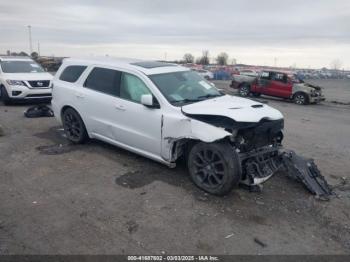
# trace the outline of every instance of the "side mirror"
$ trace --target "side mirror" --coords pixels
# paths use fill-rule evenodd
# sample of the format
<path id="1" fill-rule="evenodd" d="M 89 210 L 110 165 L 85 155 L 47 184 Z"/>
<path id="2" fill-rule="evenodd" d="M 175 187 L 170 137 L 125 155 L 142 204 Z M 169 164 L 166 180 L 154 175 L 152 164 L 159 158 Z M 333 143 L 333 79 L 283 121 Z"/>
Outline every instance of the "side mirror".
<path id="1" fill-rule="evenodd" d="M 147 107 L 152 108 L 160 108 L 160 107 L 157 101 L 156 102 L 155 104 L 153 96 L 152 94 L 143 94 L 141 97 L 141 104 Z"/>
<path id="2" fill-rule="evenodd" d="M 152 107 L 153 105 L 153 96 L 150 94 L 143 94 L 141 97 L 141 104 L 143 104 L 145 106 Z"/>

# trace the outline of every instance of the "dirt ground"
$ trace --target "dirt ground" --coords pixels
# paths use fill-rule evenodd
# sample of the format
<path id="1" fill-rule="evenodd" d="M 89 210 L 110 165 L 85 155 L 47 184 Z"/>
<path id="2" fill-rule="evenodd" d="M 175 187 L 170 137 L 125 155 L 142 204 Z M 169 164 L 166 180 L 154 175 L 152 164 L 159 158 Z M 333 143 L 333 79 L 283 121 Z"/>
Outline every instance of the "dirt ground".
<path id="1" fill-rule="evenodd" d="M 265 97 L 259 98 L 281 111 L 285 117 L 285 146 L 314 159 L 338 195 L 327 202 L 317 200 L 300 185 L 290 180 L 281 172 L 265 183 L 262 193 L 251 193 L 240 188 L 223 198 L 207 195 L 198 189 L 190 182 L 184 164 L 180 164 L 173 170 L 144 158 L 98 141 L 91 141 L 85 145 L 73 146 L 68 144 L 54 118 L 28 119 L 23 117 L 23 112 L 29 105 L 0 106 L 0 123 L 5 134 L 0 139 L 0 254 L 244 254 L 350 254 L 350 187 L 347 181 L 350 177 L 350 104 L 350 81 L 340 80 L 317 81 L 324 89 L 329 100 L 319 105 L 299 106 L 289 102 Z M 228 82 L 216 82 L 217 86 L 231 92 L 228 88 Z"/>

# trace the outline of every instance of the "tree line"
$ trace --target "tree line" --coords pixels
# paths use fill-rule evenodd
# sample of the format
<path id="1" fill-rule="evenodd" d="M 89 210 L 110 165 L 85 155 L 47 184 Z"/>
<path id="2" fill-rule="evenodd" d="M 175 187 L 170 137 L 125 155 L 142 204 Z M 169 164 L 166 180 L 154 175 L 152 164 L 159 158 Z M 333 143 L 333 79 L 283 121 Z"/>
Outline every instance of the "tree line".
<path id="1" fill-rule="evenodd" d="M 19 52 L 11 52 L 8 50 L 6 54 L 9 56 L 29 56 L 26 52 L 23 51 Z M 30 57 L 34 59 L 34 60 L 38 59 L 39 55 L 38 53 L 34 51 L 34 53 L 33 51 L 30 55 Z"/>
<path id="2" fill-rule="evenodd" d="M 194 63 L 203 65 L 207 65 L 210 64 L 210 60 L 209 51 L 207 50 L 203 50 L 201 56 L 196 58 L 190 53 L 188 53 L 184 54 L 182 63 L 183 62 L 186 63 Z M 228 64 L 229 56 L 226 52 L 220 52 L 215 59 L 216 63 L 220 65 L 226 65 Z"/>

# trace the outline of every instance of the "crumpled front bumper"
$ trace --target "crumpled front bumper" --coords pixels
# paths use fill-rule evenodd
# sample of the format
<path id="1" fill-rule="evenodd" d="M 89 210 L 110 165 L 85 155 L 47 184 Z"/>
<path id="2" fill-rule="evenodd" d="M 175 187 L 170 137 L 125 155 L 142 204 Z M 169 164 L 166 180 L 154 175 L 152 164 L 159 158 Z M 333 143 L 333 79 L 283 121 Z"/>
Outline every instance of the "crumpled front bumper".
<path id="1" fill-rule="evenodd" d="M 309 98 L 309 102 L 312 103 L 318 103 L 324 101 L 325 101 L 325 99 L 324 95 L 319 95 L 315 96 L 310 96 Z"/>
<path id="2" fill-rule="evenodd" d="M 296 181 L 301 183 L 313 194 L 322 199 L 329 199 L 329 196 L 333 194 L 332 190 L 312 159 L 310 159 L 300 156 L 291 150 L 285 149 L 281 146 L 268 146 L 246 153 L 241 153 L 239 154 L 241 162 L 243 178 L 241 183 L 247 186 L 256 186 L 266 181 L 273 176 L 276 172 L 280 170 L 289 177 Z"/>

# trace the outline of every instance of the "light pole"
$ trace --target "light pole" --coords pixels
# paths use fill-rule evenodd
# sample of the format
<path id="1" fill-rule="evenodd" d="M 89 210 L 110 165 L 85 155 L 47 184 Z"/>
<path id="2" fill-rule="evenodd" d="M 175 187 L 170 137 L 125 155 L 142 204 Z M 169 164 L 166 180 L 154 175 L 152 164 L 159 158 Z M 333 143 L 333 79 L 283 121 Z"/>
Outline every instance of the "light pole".
<path id="1" fill-rule="evenodd" d="M 32 42 L 31 29 L 31 25 L 26 26 L 28 27 L 29 39 L 29 44 L 30 52 L 29 57 L 33 51 L 32 46 Z"/>

